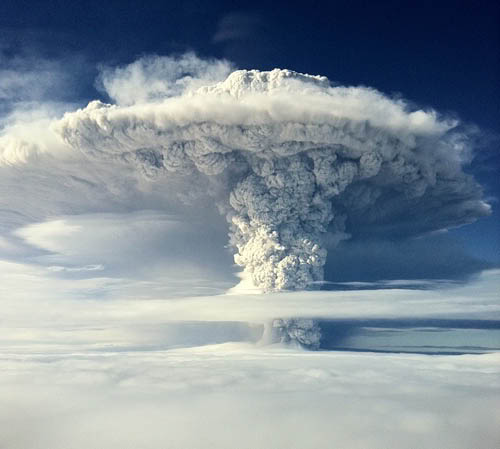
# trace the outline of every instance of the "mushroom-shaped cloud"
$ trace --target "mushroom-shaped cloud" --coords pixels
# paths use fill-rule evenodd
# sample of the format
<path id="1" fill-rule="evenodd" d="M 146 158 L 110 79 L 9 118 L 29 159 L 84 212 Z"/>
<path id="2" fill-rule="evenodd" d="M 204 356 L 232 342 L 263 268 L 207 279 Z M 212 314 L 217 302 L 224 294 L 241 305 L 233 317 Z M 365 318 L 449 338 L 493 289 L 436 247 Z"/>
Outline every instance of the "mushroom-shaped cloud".
<path id="1" fill-rule="evenodd" d="M 390 98 L 371 88 L 334 86 L 325 77 L 300 74 L 292 71 L 275 69 L 269 72 L 238 70 L 229 75 L 225 81 L 201 87 L 158 101 L 122 106 L 92 102 L 86 108 L 65 115 L 54 127 L 69 145 L 96 159 L 115 159 L 132 165 L 151 179 L 179 175 L 198 180 L 202 177 L 214 188 L 208 189 L 216 206 L 228 218 L 230 243 L 235 249 L 235 261 L 265 291 L 306 288 L 323 279 L 326 249 L 351 236 L 388 232 L 399 235 L 415 235 L 469 223 L 489 213 L 489 205 L 482 201 L 482 190 L 472 176 L 465 174 L 462 167 L 470 153 L 466 134 L 459 131 L 458 122 L 441 117 L 434 111 L 413 110 L 404 100 Z"/>

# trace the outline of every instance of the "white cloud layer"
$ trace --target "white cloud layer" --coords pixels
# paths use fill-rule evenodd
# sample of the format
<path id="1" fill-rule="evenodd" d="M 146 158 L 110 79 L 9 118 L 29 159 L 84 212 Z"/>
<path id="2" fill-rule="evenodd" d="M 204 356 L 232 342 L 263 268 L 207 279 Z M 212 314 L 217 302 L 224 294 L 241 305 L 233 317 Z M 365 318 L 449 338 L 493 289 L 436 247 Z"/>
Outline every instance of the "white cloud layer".
<path id="1" fill-rule="evenodd" d="M 496 392 L 499 386 L 498 354 L 443 356 L 324 352 L 307 352 L 276 346 L 257 346 L 252 343 L 231 343 L 198 347 L 202 345 L 237 341 L 254 342 L 262 335 L 262 323 L 276 317 L 294 316 L 343 319 L 382 318 L 434 318 L 484 320 L 500 319 L 498 296 L 498 271 L 485 272 L 473 283 L 459 285 L 438 283 L 435 290 L 368 290 L 344 292 L 300 292 L 278 294 L 198 296 L 205 285 L 185 274 L 148 279 L 146 275 L 117 277 L 131 269 L 119 261 L 128 257 L 121 239 L 143 239 L 152 231 L 152 241 L 170 225 L 179 236 L 171 217 L 141 213 L 128 222 L 123 215 L 97 215 L 64 218 L 24 228 L 17 234 L 27 243 L 47 252 L 33 256 L 32 263 L 0 262 L 0 297 L 2 301 L 2 326 L 0 330 L 0 397 L 0 445 L 15 449 L 46 447 L 57 449 L 163 447 L 195 448 L 210 444 L 218 448 L 247 447 L 299 448 L 316 447 L 385 448 L 390 445 L 411 449 L 416 444 L 430 446 L 438 440 L 441 448 L 491 448 L 496 444 L 498 424 Z M 441 335 L 431 338 L 432 344 L 448 344 Z M 101 255 L 106 259 L 102 269 L 94 258 Z M 375 347 L 382 345 L 385 333 L 379 333 Z M 351 347 L 368 344 L 355 339 Z M 392 340 L 404 345 L 404 335 Z M 79 266 L 63 265 L 71 261 Z"/>
<path id="2" fill-rule="evenodd" d="M 176 271 L 151 278 L 119 277 L 115 274 L 99 270 L 88 270 L 66 273 L 47 268 L 1 262 L 0 295 L 2 302 L 3 327 L 0 333 L 5 348 L 12 345 L 11 351 L 35 345 L 43 352 L 55 347 L 61 350 L 88 350 L 90 346 L 103 348 L 110 344 L 121 348 L 134 347 L 144 341 L 144 332 L 175 321 L 248 322 L 260 325 L 276 318 L 355 319 L 359 320 L 376 319 L 410 320 L 421 319 L 474 320 L 500 320 L 500 306 L 498 302 L 499 272 L 495 270 L 483 273 L 477 281 L 464 285 L 439 285 L 434 289 L 393 289 L 309 292 L 295 292 L 258 295 L 237 294 L 229 295 L 219 294 L 231 283 L 203 278 L 196 273 L 180 275 Z M 113 330 L 119 330 L 120 340 L 113 342 Z M 74 342 L 66 338 L 70 329 Z M 169 346 L 168 339 L 161 343 Z"/>
<path id="3" fill-rule="evenodd" d="M 37 259 L 38 265 L 1 262 L 0 267 L 0 297 L 2 301 L 2 326 L 0 332 L 0 395 L 0 445 L 15 449 L 46 447 L 57 449 L 160 447 L 196 448 L 207 443 L 219 448 L 248 447 L 298 448 L 315 447 L 385 448 L 393 444 L 402 449 L 419 445 L 431 447 L 438 440 L 441 448 L 494 448 L 498 435 L 499 417 L 490 411 L 498 409 L 499 361 L 498 353 L 451 356 L 322 352 L 306 352 L 278 346 L 262 346 L 251 343 L 229 343 L 199 347 L 208 344 L 240 341 L 255 342 L 262 335 L 262 323 L 278 316 L 305 316 L 342 319 L 436 319 L 499 320 L 498 271 L 485 272 L 476 282 L 463 285 L 437 285 L 435 290 L 367 290 L 343 292 L 300 292 L 278 294 L 199 296 L 201 283 L 186 284 L 186 275 L 176 287 L 168 277 L 151 280 L 103 276 L 110 267 L 102 271 L 90 269 L 69 273 L 51 269 L 50 260 Z M 68 241 L 63 235 L 60 242 L 52 242 L 46 229 L 29 228 L 23 234 L 33 242 L 66 254 L 88 242 Z M 351 348 L 383 348 L 386 332 L 351 339 Z M 429 329 L 431 345 L 450 344 L 442 334 Z M 387 343 L 404 345 L 412 332 L 402 332 Z M 461 332 L 466 345 L 479 341 Z M 487 346 L 488 335 L 481 335 L 482 346 Z M 460 332 L 450 333 L 454 345 Z"/>
<path id="4" fill-rule="evenodd" d="M 0 444 L 11 449 L 46 447 L 54 449 L 81 449 L 91 447 L 121 448 L 144 448 L 173 447 L 186 449 L 203 447 L 240 448 L 270 447 L 278 449 L 313 447 L 318 449 L 336 447 L 383 449 L 389 447 L 406 448 L 438 446 L 443 449 L 490 449 L 498 445 L 498 416 L 499 354 L 452 356 L 333 353 L 307 353 L 277 348 L 265 350 L 241 344 L 227 344 L 200 348 L 164 351 L 119 352 L 61 355 L 2 356 L 0 423 L 1 427 Z"/>

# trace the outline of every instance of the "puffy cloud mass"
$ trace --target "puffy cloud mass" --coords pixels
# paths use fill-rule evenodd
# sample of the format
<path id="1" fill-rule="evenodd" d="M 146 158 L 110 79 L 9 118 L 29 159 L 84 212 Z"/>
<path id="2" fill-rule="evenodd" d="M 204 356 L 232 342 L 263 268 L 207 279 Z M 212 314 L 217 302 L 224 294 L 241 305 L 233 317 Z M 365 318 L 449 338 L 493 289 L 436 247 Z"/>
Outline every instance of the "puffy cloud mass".
<path id="1" fill-rule="evenodd" d="M 327 251 L 347 238 L 370 235 L 412 236 L 461 225 L 488 214 L 490 207 L 482 199 L 482 187 L 462 167 L 470 158 L 470 145 L 458 122 L 441 116 L 434 111 L 412 109 L 404 100 L 390 98 L 372 88 L 335 86 L 326 78 L 277 69 L 267 72 L 240 69 L 229 74 L 228 63 L 202 61 L 191 54 L 180 58 L 144 58 L 126 67 L 104 70 L 99 82 L 116 104 L 93 101 L 86 108 L 71 112 L 52 124 L 51 129 L 63 140 L 68 156 L 59 166 L 67 188 L 84 189 L 87 203 L 92 204 L 96 182 L 108 183 L 109 194 L 129 194 L 133 187 L 123 187 L 134 176 L 155 193 L 180 203 L 211 202 L 228 221 L 229 241 L 235 253 L 234 259 L 261 289 L 268 291 L 307 288 L 322 280 Z M 8 146 L 0 150 L 0 156 L 10 164 L 50 164 L 54 155 L 46 156 L 39 144 L 22 144 L 11 139 Z M 75 154 L 86 155 L 85 169 L 74 176 Z M 73 204 L 69 212 L 79 211 Z"/>

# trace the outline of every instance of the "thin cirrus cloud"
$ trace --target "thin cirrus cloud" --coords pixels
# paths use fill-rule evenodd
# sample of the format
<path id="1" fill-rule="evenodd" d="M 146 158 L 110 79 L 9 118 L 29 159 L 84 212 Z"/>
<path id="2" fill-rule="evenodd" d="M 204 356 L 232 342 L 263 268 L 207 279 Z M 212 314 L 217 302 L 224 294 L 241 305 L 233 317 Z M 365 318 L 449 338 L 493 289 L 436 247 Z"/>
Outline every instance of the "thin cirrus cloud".
<path id="1" fill-rule="evenodd" d="M 243 40 L 254 38 L 263 23 L 262 19 L 259 15 L 254 13 L 235 12 L 226 15 L 221 18 L 217 26 L 217 29 L 212 39 L 214 43 L 219 43 Z"/>

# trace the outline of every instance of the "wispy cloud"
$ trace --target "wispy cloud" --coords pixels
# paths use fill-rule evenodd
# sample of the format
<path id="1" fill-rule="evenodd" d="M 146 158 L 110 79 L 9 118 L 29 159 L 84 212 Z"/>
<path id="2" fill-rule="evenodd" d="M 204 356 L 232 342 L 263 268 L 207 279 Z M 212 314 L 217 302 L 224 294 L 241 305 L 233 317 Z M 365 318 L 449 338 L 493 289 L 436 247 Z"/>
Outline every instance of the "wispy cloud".
<path id="1" fill-rule="evenodd" d="M 194 53 L 187 53 L 178 57 L 156 56 L 151 55 L 143 57 L 127 65 L 119 67 L 110 67 L 102 66 L 96 84 L 98 88 L 102 90 L 116 103 L 122 105 L 128 105 L 160 101 L 173 96 L 178 96 L 188 91 L 192 91 L 199 87 L 225 79 L 233 68 L 229 61 L 221 60 L 206 60 L 198 58 Z"/>
<path id="2" fill-rule="evenodd" d="M 259 37 L 256 36 L 263 22 L 263 20 L 258 14 L 249 12 L 233 12 L 222 17 L 218 23 L 217 30 L 213 37 L 213 42 L 216 43 L 232 41 L 244 39 L 245 40 Z"/>

